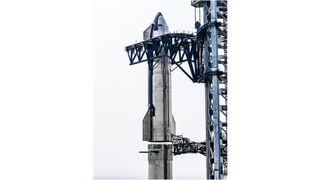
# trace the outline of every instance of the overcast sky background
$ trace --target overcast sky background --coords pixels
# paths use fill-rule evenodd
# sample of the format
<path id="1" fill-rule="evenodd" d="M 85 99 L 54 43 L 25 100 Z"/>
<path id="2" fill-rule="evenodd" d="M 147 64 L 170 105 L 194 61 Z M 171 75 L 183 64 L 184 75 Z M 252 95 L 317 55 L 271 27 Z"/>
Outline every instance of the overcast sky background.
<path id="1" fill-rule="evenodd" d="M 124 47 L 142 39 L 142 32 L 152 21 L 157 12 L 162 12 L 171 30 L 193 30 L 193 11 L 188 0 L 124 0 L 120 1 L 100 0 L 57 0 L 53 1 L 33 0 L 0 1 L 0 179 L 9 180 L 31 179 L 36 180 L 87 180 L 93 177 L 124 178 L 147 178 L 147 158 L 145 154 L 137 154 L 141 150 L 146 150 L 147 143 L 142 142 L 141 131 L 142 119 L 147 109 L 147 68 L 145 64 L 130 66 Z M 228 64 L 229 86 L 229 102 L 228 147 L 229 179 L 260 179 L 264 180 L 277 179 L 319 179 L 320 145 L 319 147 L 320 128 L 319 43 L 319 1 L 303 0 L 229 0 L 229 60 Z M 177 69 L 173 74 L 173 111 L 177 124 L 177 132 L 196 141 L 204 141 L 204 89 L 202 84 L 193 84 Z M 190 155 L 174 156 L 173 167 L 173 177 L 186 177 L 197 178 L 205 177 L 205 158 L 200 155 Z"/>

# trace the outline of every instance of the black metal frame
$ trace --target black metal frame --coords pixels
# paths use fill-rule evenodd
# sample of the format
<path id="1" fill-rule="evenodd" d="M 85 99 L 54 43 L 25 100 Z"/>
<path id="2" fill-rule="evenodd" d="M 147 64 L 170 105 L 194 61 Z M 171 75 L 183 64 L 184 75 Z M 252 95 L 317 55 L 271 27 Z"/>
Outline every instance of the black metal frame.
<path id="1" fill-rule="evenodd" d="M 189 153 L 199 153 L 205 156 L 206 156 L 206 142 L 194 142 L 192 141 L 188 138 L 186 138 L 181 135 L 172 135 L 173 150 L 173 154 L 176 155 L 184 154 Z"/>
<path id="2" fill-rule="evenodd" d="M 128 55 L 130 61 L 130 65 L 138 64 L 144 62 L 149 62 L 156 58 L 159 58 L 162 51 L 162 49 L 168 58 L 170 58 L 171 65 L 175 65 L 184 73 L 194 82 L 198 82 L 199 78 L 203 72 L 203 68 L 201 68 L 201 63 L 200 59 L 202 58 L 202 47 L 197 40 L 195 36 L 191 34 L 181 33 L 170 33 L 154 38 L 131 45 L 126 47 L 125 49 Z M 187 61 L 189 69 L 184 69 L 181 64 Z"/>

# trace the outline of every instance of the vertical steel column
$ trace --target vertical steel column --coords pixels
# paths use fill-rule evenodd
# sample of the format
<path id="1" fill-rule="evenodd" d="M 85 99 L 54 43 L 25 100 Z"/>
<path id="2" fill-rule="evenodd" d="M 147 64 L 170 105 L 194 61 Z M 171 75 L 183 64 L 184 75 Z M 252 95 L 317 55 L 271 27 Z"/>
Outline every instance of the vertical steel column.
<path id="1" fill-rule="evenodd" d="M 221 141 L 220 134 L 220 113 L 219 94 L 218 61 L 218 38 L 217 31 L 215 25 L 217 17 L 217 13 L 216 10 L 217 4 L 216 0 L 210 0 L 210 7 L 208 3 L 204 7 L 204 20 L 209 26 L 206 36 L 204 44 L 205 54 L 205 59 L 204 59 L 206 79 L 205 85 L 206 119 L 206 127 L 207 161 L 207 179 L 222 179 L 221 161 L 220 148 Z"/>
<path id="2" fill-rule="evenodd" d="M 208 130 L 209 118 L 208 114 L 209 112 L 209 104 L 208 100 L 209 94 L 209 89 L 207 86 L 207 84 L 205 84 L 205 115 L 206 121 L 205 125 L 206 137 L 206 173 L 207 179 L 211 179 L 212 170 L 212 166 L 211 159 L 213 159 L 213 148 L 211 145 L 212 140 L 210 135 L 211 133 L 209 129 Z M 204 62 L 205 74 L 208 70 L 208 64 L 207 64 L 209 57 L 209 44 L 207 34 L 206 35 L 204 41 L 204 46 L 203 50 L 204 56 L 203 54 L 204 60 Z M 203 7 L 203 23 L 206 24 L 208 23 L 208 19 L 207 17 L 209 13 L 208 12 L 209 8 L 207 3 Z"/>
<path id="3" fill-rule="evenodd" d="M 211 18 L 211 24 L 210 28 L 211 38 L 211 45 L 210 60 L 208 64 L 213 74 L 211 77 L 212 82 L 210 82 L 205 83 L 209 86 L 211 86 L 209 90 L 210 108 L 209 112 L 210 118 L 210 126 L 212 122 L 213 123 L 214 133 L 213 131 L 214 148 L 213 146 L 214 152 L 214 178 L 217 179 L 221 179 L 221 169 L 220 142 L 220 119 L 219 115 L 220 113 L 219 94 L 219 90 L 218 67 L 218 49 L 217 42 L 218 44 L 217 36 L 217 32 L 216 28 L 213 24 L 216 22 L 217 18 L 216 8 L 217 6 L 217 1 L 215 0 L 211 0 L 210 2 Z M 209 63 L 213 63 L 211 68 Z"/>
<path id="4" fill-rule="evenodd" d="M 218 43 L 219 53 L 221 53 L 218 58 L 219 64 L 219 85 L 220 93 L 219 91 L 220 97 L 220 118 L 219 116 L 220 122 L 220 136 L 221 140 L 220 142 L 221 168 L 223 176 L 227 176 L 227 143 L 228 145 L 227 137 L 227 109 L 228 111 L 227 104 L 228 97 L 227 94 L 227 67 L 227 30 L 227 0 L 218 0 L 217 3 L 217 22 L 216 27 L 218 31 Z"/>

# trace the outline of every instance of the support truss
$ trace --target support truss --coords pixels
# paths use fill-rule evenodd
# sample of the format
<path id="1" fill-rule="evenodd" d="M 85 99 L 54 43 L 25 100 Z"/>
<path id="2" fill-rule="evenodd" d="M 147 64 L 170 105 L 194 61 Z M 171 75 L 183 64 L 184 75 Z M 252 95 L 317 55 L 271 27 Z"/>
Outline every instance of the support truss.
<path id="1" fill-rule="evenodd" d="M 175 154 L 173 155 L 177 155 L 189 153 L 199 153 L 205 156 L 206 156 L 206 143 L 204 142 L 196 142 L 192 141 L 188 138 L 186 138 L 181 135 L 172 135 L 172 141 L 174 149 L 173 153 Z"/>
<path id="2" fill-rule="evenodd" d="M 195 35 L 191 34 L 181 33 L 170 33 L 138 43 L 128 46 L 125 49 L 127 52 L 130 62 L 130 65 L 141 63 L 147 61 L 151 61 L 156 58 L 160 58 L 160 54 L 164 49 L 166 56 L 170 58 L 171 64 L 182 70 L 193 82 L 197 82 L 199 77 L 201 73 L 200 68 L 201 64 L 199 60 L 203 57 L 200 52 L 202 51 L 202 47 L 198 43 Z M 182 68 L 181 64 L 185 62 L 188 64 L 188 69 Z"/>

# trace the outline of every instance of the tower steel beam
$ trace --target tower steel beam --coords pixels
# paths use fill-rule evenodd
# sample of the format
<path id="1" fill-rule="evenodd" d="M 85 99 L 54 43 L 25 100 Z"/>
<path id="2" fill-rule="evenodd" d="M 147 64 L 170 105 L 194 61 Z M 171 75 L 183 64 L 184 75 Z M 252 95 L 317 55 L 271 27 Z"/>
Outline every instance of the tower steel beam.
<path id="1" fill-rule="evenodd" d="M 206 106 L 205 106 L 207 110 L 206 115 L 206 131 L 209 133 L 206 133 L 207 137 L 206 136 L 207 151 L 208 171 L 208 178 L 213 179 L 222 179 L 221 172 L 221 160 L 220 147 L 221 142 L 219 109 L 219 93 L 218 70 L 218 38 L 217 31 L 216 27 L 211 25 L 209 29 L 210 29 L 206 35 L 205 41 L 207 41 L 206 45 L 208 45 L 203 48 L 208 52 L 204 60 L 206 77 L 205 84 L 205 90 Z M 204 7 L 207 22 L 212 22 L 211 24 L 216 22 L 216 0 L 211 0 L 209 6 L 207 3 Z M 208 21 L 208 16 L 210 18 Z"/>
<path id="2" fill-rule="evenodd" d="M 198 7 L 203 7 L 203 22 L 205 23 L 198 31 L 198 36 L 203 36 L 204 44 L 204 73 L 205 91 L 206 123 L 206 129 L 207 177 L 209 179 L 224 179 L 227 174 L 227 94 L 227 15 L 227 1 L 215 0 L 206 1 L 198 2 Z"/>
<path id="3" fill-rule="evenodd" d="M 197 35 L 197 39 L 201 39 L 203 42 L 203 49 L 204 73 L 200 77 L 198 81 L 205 82 L 205 88 L 206 138 L 207 174 L 207 179 L 224 179 L 227 174 L 227 0 L 192 0 L 191 4 L 196 8 L 203 8 L 203 20 L 204 24 L 198 28 Z"/>
<path id="4" fill-rule="evenodd" d="M 125 51 L 127 52 L 130 63 L 130 65 L 133 65 L 148 61 L 148 63 L 160 57 L 169 57 L 171 65 L 175 65 L 179 68 L 194 82 L 198 82 L 199 79 L 202 73 L 199 67 L 200 67 L 199 58 L 200 58 L 199 53 L 203 49 L 199 45 L 195 35 L 191 34 L 181 33 L 170 33 L 153 38 L 125 47 Z M 189 68 L 184 68 L 180 65 L 185 62 L 187 63 Z M 160 52 L 164 52 L 161 55 Z"/>

